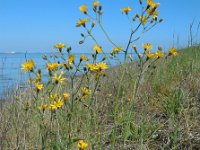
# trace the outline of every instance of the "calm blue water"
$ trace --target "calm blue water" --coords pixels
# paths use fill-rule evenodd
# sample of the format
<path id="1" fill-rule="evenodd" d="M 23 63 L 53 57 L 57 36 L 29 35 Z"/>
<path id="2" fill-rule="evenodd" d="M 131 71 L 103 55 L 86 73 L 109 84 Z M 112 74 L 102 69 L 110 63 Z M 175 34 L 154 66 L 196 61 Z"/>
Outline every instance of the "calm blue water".
<path id="1" fill-rule="evenodd" d="M 11 88 L 11 89 L 20 83 L 24 83 L 28 78 L 28 74 L 25 74 L 21 69 L 21 64 L 27 60 L 25 59 L 29 59 L 31 58 L 35 61 L 36 65 L 38 68 L 42 68 L 43 75 L 45 75 L 45 73 L 47 73 L 45 69 L 45 62 L 42 58 L 44 54 L 40 53 L 29 53 L 25 55 L 24 53 L 18 53 L 14 54 L 0 54 L 0 97 L 2 96 L 4 92 Z M 111 61 L 111 65 L 114 65 L 119 64 L 119 61 L 117 60 L 109 60 Z M 80 54 L 76 54 L 76 61 L 74 62 L 79 62 Z M 120 54 L 118 56 L 122 61 L 123 56 L 124 55 Z M 98 58 L 100 61 L 103 57 L 103 55 L 100 55 Z M 91 59 L 91 54 L 85 54 L 85 55 L 90 57 Z M 52 54 L 46 54 L 48 57 Z"/>

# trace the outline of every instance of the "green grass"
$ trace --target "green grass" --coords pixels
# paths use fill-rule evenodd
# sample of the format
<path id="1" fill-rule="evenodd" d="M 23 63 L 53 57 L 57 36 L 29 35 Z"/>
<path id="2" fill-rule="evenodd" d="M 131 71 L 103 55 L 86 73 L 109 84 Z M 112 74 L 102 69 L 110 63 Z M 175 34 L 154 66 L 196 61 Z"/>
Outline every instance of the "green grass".
<path id="1" fill-rule="evenodd" d="M 37 110 L 26 104 L 32 97 L 25 91 L 21 91 L 20 97 L 23 98 L 23 104 L 15 100 L 14 96 L 8 97 L 2 108 L 0 115 L 0 149 L 66 149 L 69 137 L 69 128 L 73 129 L 70 133 L 71 141 L 71 149 L 77 149 L 77 141 L 84 138 L 89 144 L 89 149 L 99 150 L 100 149 L 137 149 L 164 149 L 200 149 L 200 96 L 200 46 L 188 48 L 180 51 L 177 57 L 169 58 L 156 62 L 155 66 L 149 66 L 153 69 L 150 69 L 140 84 L 137 96 L 133 99 L 134 85 L 138 70 L 137 66 L 133 64 L 124 65 L 111 69 L 105 73 L 107 77 L 102 80 L 94 98 L 74 102 L 74 112 L 70 113 L 68 105 L 66 105 L 60 110 L 53 114 L 48 111 L 41 115 Z M 73 117 L 70 123 L 68 117 Z"/>

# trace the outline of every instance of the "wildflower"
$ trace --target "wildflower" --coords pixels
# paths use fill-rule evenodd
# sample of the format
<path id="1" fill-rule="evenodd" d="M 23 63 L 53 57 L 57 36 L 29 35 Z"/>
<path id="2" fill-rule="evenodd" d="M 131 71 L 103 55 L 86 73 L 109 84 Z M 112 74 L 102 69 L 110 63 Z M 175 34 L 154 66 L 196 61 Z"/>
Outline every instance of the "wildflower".
<path id="1" fill-rule="evenodd" d="M 94 65 L 96 64 L 90 63 L 87 64 L 89 70 L 91 71 L 95 71 L 99 69 L 98 68 L 97 66 Z"/>
<path id="2" fill-rule="evenodd" d="M 94 1 L 93 3 L 93 7 L 97 8 L 96 7 L 100 4 L 99 3 L 98 1 Z"/>
<path id="3" fill-rule="evenodd" d="M 55 45 L 54 48 L 58 49 L 60 51 L 60 53 L 65 46 L 66 48 L 65 44 L 61 43 L 59 43 Z"/>
<path id="4" fill-rule="evenodd" d="M 87 59 L 87 57 L 86 56 L 82 54 L 80 57 L 80 61 L 84 60 L 85 62 Z"/>
<path id="5" fill-rule="evenodd" d="M 78 145 L 79 150 L 83 150 L 87 148 L 88 147 L 88 143 L 83 140 L 79 140 Z"/>
<path id="6" fill-rule="evenodd" d="M 64 102 L 60 99 L 56 100 L 58 101 L 54 101 L 54 105 L 58 108 L 62 107 L 64 104 Z"/>
<path id="7" fill-rule="evenodd" d="M 64 101 L 67 101 L 69 99 L 70 95 L 69 93 L 63 93 L 63 97 Z"/>
<path id="8" fill-rule="evenodd" d="M 91 90 L 88 89 L 90 88 L 84 87 L 81 88 L 82 92 L 82 98 L 84 99 L 85 98 L 91 94 Z"/>
<path id="9" fill-rule="evenodd" d="M 144 25 L 148 20 L 148 16 L 139 16 L 140 22 Z"/>
<path id="10" fill-rule="evenodd" d="M 148 9 L 147 11 L 148 15 L 153 17 L 154 20 L 156 20 L 158 16 L 159 12 L 153 8 L 152 9 Z"/>
<path id="11" fill-rule="evenodd" d="M 59 74 L 61 75 L 57 75 L 57 73 L 54 74 L 55 83 L 58 84 L 58 83 L 62 83 L 66 78 L 63 78 L 63 73 L 64 75 L 63 71 Z"/>
<path id="12" fill-rule="evenodd" d="M 44 88 L 44 85 L 38 82 L 35 83 L 35 87 L 38 93 L 40 91 Z"/>
<path id="13" fill-rule="evenodd" d="M 178 54 L 176 49 L 173 47 L 171 48 L 170 49 L 169 55 L 177 56 L 177 54 Z"/>
<path id="14" fill-rule="evenodd" d="M 46 104 L 41 104 L 43 105 L 39 106 L 39 109 L 43 111 L 45 111 L 48 107 L 48 105 Z"/>
<path id="15" fill-rule="evenodd" d="M 87 5 L 81 5 L 79 8 L 79 9 L 82 13 L 87 14 L 88 9 Z"/>
<path id="16" fill-rule="evenodd" d="M 51 94 L 50 97 L 50 99 L 55 100 L 58 98 L 58 94 Z"/>
<path id="17" fill-rule="evenodd" d="M 85 27 L 85 23 L 90 22 L 90 19 L 88 18 L 84 18 L 86 19 L 78 19 L 80 20 L 76 23 L 76 27 L 80 27 L 81 26 Z"/>
<path id="18" fill-rule="evenodd" d="M 149 51 L 146 51 L 145 53 L 147 57 L 147 59 L 154 58 L 156 56 Z"/>
<path id="19" fill-rule="evenodd" d="M 120 52 L 123 48 L 120 46 L 113 48 L 112 53 L 115 54 Z"/>
<path id="20" fill-rule="evenodd" d="M 48 71 L 57 71 L 58 69 L 59 64 L 57 63 L 48 63 L 47 66 Z"/>
<path id="21" fill-rule="evenodd" d="M 99 72 L 108 68 L 107 64 L 104 62 L 100 62 L 96 64 L 91 63 L 87 64 L 88 67 L 90 71 L 97 72 Z"/>
<path id="22" fill-rule="evenodd" d="M 127 15 L 129 11 L 131 11 L 132 10 L 130 6 L 123 8 L 120 10 Z"/>
<path id="23" fill-rule="evenodd" d="M 68 59 L 69 64 L 70 64 L 74 63 L 75 57 L 75 55 L 70 55 L 69 54 Z"/>
<path id="24" fill-rule="evenodd" d="M 92 47 L 93 49 L 94 50 L 98 53 L 102 53 L 102 49 L 99 45 L 95 45 Z"/>
<path id="25" fill-rule="evenodd" d="M 53 111 L 57 109 L 57 106 L 53 104 L 50 104 L 48 107 L 49 109 Z"/>
<path id="26" fill-rule="evenodd" d="M 104 62 L 100 62 L 95 65 L 99 68 L 100 71 L 103 70 L 107 69 L 108 67 L 106 63 Z"/>
<path id="27" fill-rule="evenodd" d="M 146 50 L 144 51 L 148 50 L 152 49 L 152 45 L 149 43 L 144 44 L 142 45 L 144 50 Z"/>
<path id="28" fill-rule="evenodd" d="M 20 69 L 24 70 L 25 73 L 29 71 L 33 72 L 33 68 L 35 67 L 35 62 L 31 59 L 29 60 L 28 60 L 21 65 L 23 67 Z"/>
<path id="29" fill-rule="evenodd" d="M 155 54 L 156 59 L 157 58 L 164 57 L 164 53 L 161 51 L 157 51 Z"/>
<path id="30" fill-rule="evenodd" d="M 157 3 L 156 3 L 152 0 L 147 0 L 148 7 L 156 8 L 161 4 Z"/>

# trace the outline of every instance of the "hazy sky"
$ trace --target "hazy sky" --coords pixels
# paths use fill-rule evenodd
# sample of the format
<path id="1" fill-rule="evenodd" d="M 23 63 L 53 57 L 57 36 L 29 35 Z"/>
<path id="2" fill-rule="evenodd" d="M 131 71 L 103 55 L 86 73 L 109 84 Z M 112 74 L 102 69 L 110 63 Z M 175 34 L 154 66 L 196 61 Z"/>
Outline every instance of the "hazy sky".
<path id="1" fill-rule="evenodd" d="M 72 46 L 74 52 L 91 52 L 91 46 L 94 44 L 92 40 L 87 40 L 86 44 L 78 45 L 78 41 L 81 40 L 80 32 L 84 32 L 83 28 L 76 28 L 75 26 L 78 19 L 85 17 L 79 10 L 79 6 L 82 4 L 87 4 L 91 9 L 93 0 L 0 0 L 0 52 L 4 51 L 31 52 L 51 52 L 53 47 L 56 43 L 61 42 Z M 136 43 L 140 45 L 145 42 L 150 42 L 156 45 L 161 45 L 167 48 L 173 44 L 173 32 L 175 35 L 175 42 L 176 46 L 183 47 L 187 45 L 189 30 L 189 24 L 195 19 L 194 33 L 196 33 L 197 25 L 200 20 L 200 0 L 154 0 L 161 4 L 158 10 L 160 11 L 160 17 L 164 18 L 164 22 L 160 24 L 152 30 L 147 33 L 141 40 Z M 103 24 L 105 28 L 115 42 L 122 46 L 127 43 L 130 27 L 126 16 L 120 12 L 120 9 L 129 5 L 134 9 L 131 12 L 131 16 L 140 11 L 138 0 L 102 0 L 100 1 L 103 5 Z M 100 33 L 98 29 L 95 29 L 96 34 L 95 35 L 108 53 L 110 50 L 111 46 L 107 41 L 104 35 Z M 179 41 L 177 42 L 177 36 L 179 36 Z"/>

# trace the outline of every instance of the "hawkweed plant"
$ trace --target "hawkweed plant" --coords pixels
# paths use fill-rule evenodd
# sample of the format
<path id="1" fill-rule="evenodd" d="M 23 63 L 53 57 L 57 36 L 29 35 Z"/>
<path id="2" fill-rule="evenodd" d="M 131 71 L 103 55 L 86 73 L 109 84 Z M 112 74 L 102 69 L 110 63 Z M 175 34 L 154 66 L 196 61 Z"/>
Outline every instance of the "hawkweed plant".
<path id="1" fill-rule="evenodd" d="M 30 95 L 27 99 L 22 95 L 17 98 L 17 104 L 26 111 L 25 121 L 31 123 L 29 116 L 33 118 L 35 126 L 34 128 L 38 128 L 35 137 L 36 144 L 31 148 L 46 149 L 77 149 L 81 150 L 90 149 L 116 149 L 119 144 L 126 150 L 126 142 L 131 140 L 131 136 L 128 136 L 131 131 L 138 131 L 131 134 L 139 137 L 141 143 L 148 138 L 145 133 L 153 127 L 147 126 L 145 120 L 142 120 L 142 126 L 133 128 L 134 105 L 138 98 L 138 93 L 143 82 L 151 72 L 154 72 L 156 65 L 162 58 L 164 62 L 168 57 L 179 55 L 173 46 L 168 53 L 163 51 L 161 47 L 153 50 L 153 45 L 150 43 L 142 43 L 142 50 L 137 47 L 136 42 L 147 32 L 163 21 L 159 16 L 159 3 L 149 0 L 139 0 L 139 4 L 141 8 L 141 13 L 134 12 L 134 6 L 128 6 L 121 8 L 122 15 L 127 18 L 128 26 L 130 26 L 130 32 L 127 38 L 127 44 L 124 46 L 117 44 L 109 35 L 103 25 L 103 5 L 98 1 L 93 1 L 92 6 L 86 5 L 82 5 L 78 8 L 84 17 L 79 19 L 76 23 L 76 28 L 83 28 L 81 35 L 81 39 L 78 44 L 83 44 L 90 38 L 93 42 L 91 49 L 91 56 L 89 57 L 83 54 L 79 55 L 72 52 L 73 48 L 63 43 L 57 43 L 54 47 L 57 53 L 50 56 L 44 55 L 43 59 L 45 62 L 45 69 L 39 68 L 34 60 L 30 59 L 23 63 L 21 68 L 24 72 L 29 74 L 29 78 L 28 82 L 29 86 L 26 91 Z M 110 77 L 109 71 L 113 69 L 110 62 L 115 60 L 121 63 L 122 71 L 117 81 L 119 86 L 115 86 L 115 93 L 101 93 L 102 89 L 105 85 L 104 81 L 108 81 L 115 85 L 116 79 Z M 108 55 L 105 51 L 106 47 L 101 46 L 100 42 L 95 36 L 95 32 L 94 28 L 99 28 L 105 36 L 105 39 L 113 46 Z M 129 89 L 128 102 L 122 98 L 123 92 L 123 82 L 128 75 L 132 86 Z M 134 74 L 125 67 L 130 66 L 136 65 Z M 111 103 L 112 102 L 110 110 L 102 110 L 107 104 Z M 106 122 L 103 117 L 106 112 L 109 119 Z M 104 105 L 100 105 L 100 101 L 106 101 Z M 109 124 L 102 127 L 102 122 Z M 28 125 L 24 124 L 27 133 Z M 28 138 L 26 132 L 23 139 Z M 121 61 L 119 55 L 124 55 Z M 15 144 L 20 147 L 19 143 Z M 24 143 L 28 141 L 24 139 Z M 26 143 L 23 147 L 27 147 Z M 104 142 L 106 140 L 109 142 Z"/>

